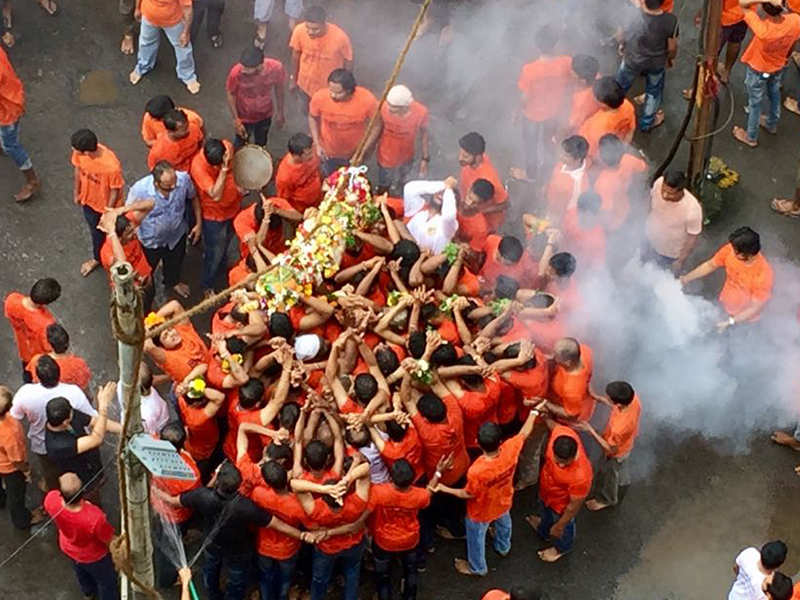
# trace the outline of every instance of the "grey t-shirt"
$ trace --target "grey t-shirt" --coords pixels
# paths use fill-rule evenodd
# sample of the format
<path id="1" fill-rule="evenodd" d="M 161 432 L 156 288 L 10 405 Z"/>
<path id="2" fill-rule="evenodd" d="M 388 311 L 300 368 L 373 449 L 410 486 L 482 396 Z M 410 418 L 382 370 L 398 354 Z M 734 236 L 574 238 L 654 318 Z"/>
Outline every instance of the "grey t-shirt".
<path id="1" fill-rule="evenodd" d="M 678 36 L 677 17 L 669 12 L 656 15 L 642 13 L 640 18 L 628 27 L 625 33 L 624 59 L 627 66 L 631 67 L 635 70 L 657 70 L 665 67 L 668 53 L 667 39 Z"/>

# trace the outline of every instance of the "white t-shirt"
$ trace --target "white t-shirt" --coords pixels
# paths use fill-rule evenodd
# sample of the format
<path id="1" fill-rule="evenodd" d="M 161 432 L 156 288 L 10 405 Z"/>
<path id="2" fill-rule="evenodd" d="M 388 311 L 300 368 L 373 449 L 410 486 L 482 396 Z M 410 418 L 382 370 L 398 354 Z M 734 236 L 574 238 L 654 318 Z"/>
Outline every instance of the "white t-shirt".
<path id="1" fill-rule="evenodd" d="M 443 182 L 429 181 L 413 181 L 407 183 L 404 188 L 404 217 L 411 217 L 406 226 L 408 230 L 418 245 L 420 249 L 426 249 L 435 254 L 441 253 L 454 236 L 458 228 L 455 196 L 452 189 L 445 187 Z M 424 196 L 434 194 L 443 191 L 441 210 L 439 214 L 428 208 Z"/>
<path id="2" fill-rule="evenodd" d="M 648 240 L 655 251 L 660 255 L 671 258 L 677 258 L 690 235 L 699 235 L 702 230 L 702 209 L 696 197 L 694 197 L 687 189 L 679 202 L 666 202 L 662 196 L 663 176 L 654 182 L 651 191 L 651 209 L 646 222 L 646 232 Z"/>
<path id="3" fill-rule="evenodd" d="M 738 572 L 737 577 L 728 595 L 728 600 L 765 600 L 766 597 L 762 590 L 762 585 L 766 575 L 760 568 L 760 551 L 754 547 L 749 547 L 740 552 L 735 561 L 738 568 Z"/>
<path id="4" fill-rule="evenodd" d="M 14 396 L 10 413 L 12 417 L 18 420 L 27 419 L 29 424 L 28 435 L 32 452 L 39 455 L 46 455 L 45 437 L 46 421 L 46 405 L 52 399 L 58 397 L 64 397 L 74 409 L 93 416 L 97 416 L 97 411 L 93 408 L 81 388 L 72 384 L 60 383 L 51 388 L 46 388 L 40 383 L 22 385 Z"/>
<path id="5" fill-rule="evenodd" d="M 143 428 L 147 434 L 158 434 L 163 427 L 170 419 L 169 411 L 166 403 L 160 395 L 156 388 L 152 386 L 149 393 L 145 395 L 141 395 L 141 403 L 140 410 Z M 120 422 L 124 422 L 124 404 L 122 396 L 122 384 L 117 384 L 117 396 L 120 414 Z"/>

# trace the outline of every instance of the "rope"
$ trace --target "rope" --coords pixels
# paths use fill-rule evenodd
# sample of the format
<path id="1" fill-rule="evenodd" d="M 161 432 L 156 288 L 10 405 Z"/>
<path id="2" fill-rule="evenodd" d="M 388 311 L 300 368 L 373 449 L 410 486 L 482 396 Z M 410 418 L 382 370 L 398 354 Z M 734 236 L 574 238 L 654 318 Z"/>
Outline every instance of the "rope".
<path id="1" fill-rule="evenodd" d="M 161 595 L 153 588 L 145 584 L 134 575 L 133 567 L 130 561 L 129 547 L 130 542 L 126 533 L 125 533 L 112 540 L 109 548 L 113 562 L 118 571 L 122 573 L 137 587 L 154 600 L 162 600 Z"/>

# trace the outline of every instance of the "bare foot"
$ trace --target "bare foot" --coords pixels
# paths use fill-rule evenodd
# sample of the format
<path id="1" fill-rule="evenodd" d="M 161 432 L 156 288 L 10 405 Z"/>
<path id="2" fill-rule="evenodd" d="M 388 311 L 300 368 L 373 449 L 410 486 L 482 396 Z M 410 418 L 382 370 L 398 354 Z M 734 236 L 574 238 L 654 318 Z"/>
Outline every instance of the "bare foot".
<path id="1" fill-rule="evenodd" d="M 46 520 L 47 515 L 42 507 L 37 507 L 31 511 L 30 525 L 36 525 Z"/>
<path id="2" fill-rule="evenodd" d="M 440 525 L 437 525 L 435 531 L 437 535 L 443 539 L 452 540 L 465 539 L 462 537 L 457 537 L 452 534 L 449 529 Z"/>
<path id="3" fill-rule="evenodd" d="M 800 465 L 799 465 L 794 468 L 796 475 L 800 475 Z"/>
<path id="4" fill-rule="evenodd" d="M 784 100 L 783 105 L 785 109 L 795 114 L 800 114 L 800 107 L 798 103 L 797 99 L 790 97 L 786 97 Z"/>
<path id="5" fill-rule="evenodd" d="M 80 268 L 80 272 L 81 276 L 86 277 L 99 266 L 99 262 L 95 259 L 91 259 L 86 261 L 82 264 Z"/>
<path id="6" fill-rule="evenodd" d="M 541 517 L 536 515 L 532 514 L 525 517 L 526 522 L 534 529 L 538 531 L 538 529 L 541 523 Z"/>
<path id="7" fill-rule="evenodd" d="M 133 55 L 134 51 L 134 39 L 132 33 L 125 33 L 122 38 L 120 46 L 120 51 L 125 55 Z"/>
<path id="8" fill-rule="evenodd" d="M 759 123 L 762 128 L 766 130 L 769 134 L 774 135 L 778 134 L 777 133 L 777 128 L 769 128 L 767 125 L 767 115 L 761 115 L 760 118 Z"/>
<path id="9" fill-rule="evenodd" d="M 509 170 L 510 175 L 513 179 L 521 181 L 530 181 L 528 177 L 525 169 L 517 167 L 511 167 Z"/>
<path id="10" fill-rule="evenodd" d="M 611 505 L 604 503 L 600 502 L 595 499 L 589 499 L 585 504 L 586 508 L 591 511 L 596 511 L 603 510 Z"/>
<path id="11" fill-rule="evenodd" d="M 199 93 L 200 89 L 200 84 L 197 79 L 193 79 L 186 82 L 185 83 L 186 88 L 191 94 L 195 94 Z"/>
<path id="12" fill-rule="evenodd" d="M 780 445 L 786 446 L 796 450 L 800 451 L 800 442 L 795 439 L 794 436 L 782 431 L 775 431 L 771 436 L 771 440 L 776 443 Z"/>
<path id="13" fill-rule="evenodd" d="M 454 566 L 457 572 L 464 575 L 475 576 L 484 576 L 474 572 L 470 569 L 468 561 L 457 557 L 454 561 Z"/>
<path id="14" fill-rule="evenodd" d="M 38 181 L 34 182 L 25 183 L 21 189 L 18 193 L 14 195 L 14 198 L 17 203 L 23 203 L 31 199 L 38 191 L 40 187 L 40 183 Z"/>
<path id="15" fill-rule="evenodd" d="M 37 0 L 40 6 L 44 12 L 51 16 L 56 16 L 60 11 L 59 7 L 54 0 Z"/>
<path id="16" fill-rule="evenodd" d="M 645 92 L 634 97 L 633 100 L 637 105 L 643 105 L 645 101 L 646 96 Z"/>
<path id="17" fill-rule="evenodd" d="M 185 283 L 181 283 L 176 284 L 173 288 L 174 292 L 179 296 L 183 298 L 188 298 L 190 295 L 190 287 Z"/>
<path id="18" fill-rule="evenodd" d="M 142 76 L 139 72 L 134 69 L 129 75 L 129 80 L 132 85 L 134 85 L 138 84 L 142 77 Z"/>
<path id="19" fill-rule="evenodd" d="M 732 134 L 735 139 L 745 145 L 749 147 L 754 148 L 758 145 L 757 141 L 751 140 L 749 138 L 746 131 L 742 127 L 738 126 L 734 126 L 732 130 Z"/>
<path id="20" fill-rule="evenodd" d="M 555 547 L 548 547 L 547 549 L 541 550 L 537 552 L 539 558 L 545 562 L 553 563 L 560 559 L 564 555 L 558 551 Z"/>

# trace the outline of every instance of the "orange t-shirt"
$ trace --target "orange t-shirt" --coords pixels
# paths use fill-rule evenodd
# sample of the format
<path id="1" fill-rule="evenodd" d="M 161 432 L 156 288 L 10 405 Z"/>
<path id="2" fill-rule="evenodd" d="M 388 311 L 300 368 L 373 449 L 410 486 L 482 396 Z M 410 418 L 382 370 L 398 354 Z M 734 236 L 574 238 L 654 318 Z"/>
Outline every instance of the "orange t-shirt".
<path id="1" fill-rule="evenodd" d="M 412 422 L 417 431 L 423 447 L 423 462 L 426 474 L 429 479 L 435 474 L 437 464 L 440 458 L 449 454 L 453 454 L 453 463 L 451 468 L 443 473 L 441 480 L 445 485 L 451 485 L 460 479 L 469 466 L 469 460 L 464 439 L 462 414 L 457 402 L 453 396 L 449 395 L 441 399 L 447 407 L 447 415 L 444 421 L 440 423 L 432 423 L 428 421 L 420 414 L 412 415 Z"/>
<path id="2" fill-rule="evenodd" d="M 541 58 L 525 65 L 518 80 L 518 87 L 523 95 L 523 111 L 526 118 L 534 122 L 541 122 L 555 118 L 563 106 L 566 99 L 571 78 L 572 66 L 572 60 L 570 56 L 557 56 L 548 58 Z"/>
<path id="3" fill-rule="evenodd" d="M 390 111 L 388 105 L 384 104 L 380 111 L 383 122 L 383 129 L 378 142 L 377 153 L 378 164 L 385 168 L 394 168 L 405 164 L 413 160 L 415 152 L 415 145 L 417 134 L 420 129 L 427 129 L 429 120 L 428 109 L 418 101 L 413 101 L 409 107 L 409 111 L 403 115 L 399 115 Z"/>
<path id="4" fill-rule="evenodd" d="M 577 204 L 577 200 L 581 193 L 589 189 L 589 183 L 585 167 L 579 175 L 574 171 L 568 171 L 563 163 L 557 163 L 554 168 L 546 189 L 545 195 L 547 200 L 547 216 L 556 223 L 561 223 L 567 210 Z M 576 174 L 575 178 L 571 173 Z"/>
<path id="5" fill-rule="evenodd" d="M 603 437 L 609 445 L 617 446 L 617 450 L 610 457 L 621 458 L 627 456 L 632 450 L 635 439 L 638 435 L 641 406 L 638 396 L 634 395 L 633 401 L 626 407 L 622 408 L 616 405 L 612 407 Z"/>
<path id="6" fill-rule="evenodd" d="M 502 236 L 498 235 L 489 235 L 486 239 L 486 243 L 484 247 L 486 254 L 486 258 L 480 273 L 485 279 L 489 285 L 493 288 L 499 276 L 504 275 L 512 278 L 519 282 L 520 287 L 526 287 L 526 283 L 528 282 L 535 271 L 535 267 L 527 252 L 523 249 L 523 254 L 518 262 L 510 265 L 501 263 L 497 257 Z"/>
<path id="7" fill-rule="evenodd" d="M 0 474 L 7 474 L 15 472 L 17 470 L 14 463 L 22 463 L 27 461 L 27 449 L 25 435 L 21 422 L 14 418 L 10 414 L 0 417 Z"/>
<path id="8" fill-rule="evenodd" d="M 23 85 L 10 62 L 6 53 L 1 47 L 0 49 L 0 126 L 10 125 L 18 121 L 25 112 L 25 94 Z"/>
<path id="9" fill-rule="evenodd" d="M 260 485 L 254 488 L 251 495 L 253 502 L 290 526 L 299 527 L 304 523 L 306 516 L 301 504 L 294 494 L 290 493 L 280 494 L 268 486 Z M 270 527 L 260 527 L 257 532 L 257 551 L 259 555 L 266 556 L 276 560 L 285 560 L 291 558 L 300 550 L 301 542 Z"/>
<path id="10" fill-rule="evenodd" d="M 112 190 L 121 190 L 124 184 L 121 165 L 115 153 L 100 143 L 97 147 L 98 157 L 92 157 L 72 150 L 71 163 L 77 170 L 79 179 L 78 188 L 78 198 L 81 205 L 87 205 L 96 212 L 102 212 L 108 206 Z"/>
<path id="11" fill-rule="evenodd" d="M 521 370 L 513 369 L 506 371 L 503 375 L 503 379 L 509 382 L 511 386 L 515 389 L 522 399 L 526 398 L 545 397 L 547 393 L 549 384 L 549 372 L 548 363 L 542 351 L 538 347 L 534 349 L 534 356 L 536 360 L 536 366 L 530 369 Z M 524 405 L 520 402 L 518 415 L 521 422 L 526 419 L 531 408 Z"/>
<path id="12" fill-rule="evenodd" d="M 458 225 L 457 236 L 458 240 L 469 244 L 470 248 L 476 252 L 480 252 L 484 250 L 489 232 L 489 225 L 486 216 L 479 212 L 473 215 L 468 215 L 458 212 L 457 215 Z"/>
<path id="13" fill-rule="evenodd" d="M 162 121 L 152 117 L 149 113 L 145 112 L 141 124 L 141 135 L 146 144 L 152 145 L 160 135 L 166 133 L 166 129 Z M 184 112 L 189 122 L 193 122 L 202 130 L 204 122 L 197 112 L 184 107 L 175 107 Z"/>
<path id="14" fill-rule="evenodd" d="M 493 589 L 488 591 L 482 598 L 481 600 L 510 600 L 510 594 L 502 590 L 497 589 Z"/>
<path id="15" fill-rule="evenodd" d="M 188 172 L 191 167 L 193 158 L 202 148 L 204 136 L 202 129 L 198 127 L 196 123 L 189 121 L 188 132 L 185 137 L 175 140 L 171 139 L 167 133 L 160 135 L 152 146 L 148 155 L 148 167 L 151 171 L 157 162 L 164 160 L 168 161 L 176 170 Z"/>
<path id="16" fill-rule="evenodd" d="M 646 172 L 647 168 L 645 161 L 631 154 L 623 154 L 618 167 L 602 169 L 598 175 L 593 188 L 602 198 L 601 210 L 610 215 L 609 229 L 617 230 L 624 224 L 630 211 L 630 189 L 633 178 Z"/>
<path id="17" fill-rule="evenodd" d="M 246 263 L 246 259 L 242 259 L 229 270 L 228 277 L 229 287 L 238 284 L 252 273 Z"/>
<path id="18" fill-rule="evenodd" d="M 51 312 L 46 307 L 38 307 L 33 310 L 28 310 L 23 304 L 24 295 L 18 292 L 12 292 L 6 298 L 4 305 L 4 314 L 9 321 L 14 334 L 20 359 L 26 364 L 37 354 L 45 354 L 52 350 L 46 336 L 47 326 L 56 322 Z"/>
<path id="19" fill-rule="evenodd" d="M 200 201 L 203 220 L 215 221 L 227 221 L 232 219 L 238 214 L 242 197 L 235 182 L 233 172 L 229 171 L 226 176 L 220 201 L 216 201 L 209 195 L 208 190 L 213 187 L 221 170 L 221 165 L 212 165 L 208 163 L 203 152 L 199 150 L 191 161 L 190 174 L 195 186 Z M 233 145 L 225 139 L 222 143 L 233 152 Z"/>
<path id="20" fill-rule="evenodd" d="M 465 490 L 474 497 L 467 500 L 467 517 L 473 521 L 487 523 L 494 521 L 510 509 L 513 501 L 513 479 L 518 459 L 525 439 L 520 433 L 501 444 L 495 457 L 481 456 L 476 459 L 467 472 L 467 481 Z"/>
<path id="21" fill-rule="evenodd" d="M 238 215 L 234 218 L 233 227 L 236 234 L 240 241 L 240 255 L 243 260 L 250 254 L 249 249 L 244 240 L 250 234 L 256 234 L 258 230 L 258 226 L 255 216 L 255 210 L 256 204 L 253 204 L 248 207 L 240 211 Z M 286 241 L 284 237 L 283 226 L 268 230 L 263 243 L 264 247 L 276 254 L 282 252 L 285 248 Z M 269 200 L 276 210 L 291 210 L 292 208 L 288 201 L 277 197 L 270 197 Z"/>
<path id="22" fill-rule="evenodd" d="M 408 461 L 413 469 L 415 474 L 415 478 L 419 478 L 422 474 L 424 470 L 422 445 L 415 427 L 408 427 L 405 437 L 399 442 L 388 439 L 385 440 L 384 447 L 381 456 L 389 469 L 398 460 L 402 458 Z"/>
<path id="23" fill-rule="evenodd" d="M 129 242 L 123 244 L 123 251 L 126 259 L 132 266 L 141 279 L 145 279 L 151 276 L 152 269 L 146 258 L 141 244 L 137 237 L 133 237 Z M 110 268 L 115 263 L 112 244 L 107 237 L 100 249 L 100 261 L 104 269 L 110 273 Z"/>
<path id="24" fill-rule="evenodd" d="M 584 122 L 590 117 L 600 110 L 601 105 L 594 96 L 593 90 L 592 86 L 588 86 L 573 93 L 572 97 L 570 114 L 568 124 L 569 132 L 577 132 Z"/>
<path id="25" fill-rule="evenodd" d="M 455 399 L 461 409 L 463 416 L 465 442 L 468 448 L 478 448 L 477 435 L 480 426 L 487 422 L 497 422 L 497 416 L 496 412 L 500 394 L 500 382 L 491 377 L 484 379 L 485 391 L 464 390 L 462 396 Z"/>
<path id="26" fill-rule="evenodd" d="M 294 209 L 301 213 L 310 207 L 316 206 L 320 203 L 322 196 L 322 181 L 319 169 L 319 158 L 315 155 L 312 161 L 298 163 L 294 162 L 291 154 L 287 153 L 279 164 L 276 175 L 275 182 L 277 196 L 287 200 Z"/>
<path id="27" fill-rule="evenodd" d="M 605 105 L 585 121 L 579 130 L 579 134 L 586 139 L 589 145 L 588 157 L 596 157 L 600 138 L 607 134 L 614 134 L 624 141 L 629 140 L 636 126 L 636 116 L 635 107 L 629 100 L 625 99 L 622 105 L 616 109 L 610 109 Z"/>
<path id="28" fill-rule="evenodd" d="M 403 552 L 415 548 L 419 542 L 420 536 L 420 526 L 418 518 L 419 510 L 425 508 L 430 504 L 431 494 L 426 489 L 413 486 L 404 491 L 397 488 L 391 483 L 382 483 L 371 487 L 369 495 L 368 507 L 371 512 L 370 525 L 374 540 L 380 548 L 388 552 Z"/>
<path id="29" fill-rule="evenodd" d="M 725 268 L 726 277 L 725 282 L 719 296 L 719 300 L 726 312 L 730 315 L 735 316 L 753 302 L 761 302 L 766 301 L 771 297 L 774 277 L 772 267 L 760 252 L 751 263 L 745 263 L 737 258 L 730 243 L 723 246 L 711 259 L 714 265 Z M 756 315 L 751 321 L 759 320 L 760 315 Z"/>
<path id="30" fill-rule="evenodd" d="M 357 147 L 366 130 L 368 121 L 378 108 L 378 103 L 374 95 L 369 90 L 357 85 L 349 100 L 337 102 L 331 98 L 327 88 L 322 89 L 315 93 L 310 102 L 309 115 L 320 120 L 320 143 L 329 158 L 350 158 Z"/>
<path id="31" fill-rule="evenodd" d="M 250 423 L 258 425 L 262 425 L 260 411 L 261 407 L 257 405 L 256 407 L 249 409 L 244 409 L 239 405 L 238 394 L 238 388 L 232 392 L 235 397 L 231 397 L 227 413 L 227 430 L 223 444 L 223 452 L 231 461 L 235 462 L 237 451 L 237 439 L 239 427 L 244 423 Z M 260 444 L 255 444 L 251 441 L 248 448 L 251 458 L 260 456 L 261 449 Z M 219 364 L 218 360 L 214 359 L 213 362 Z"/>
<path id="32" fill-rule="evenodd" d="M 604 265 L 606 260 L 606 232 L 602 225 L 598 224 L 590 229 L 584 229 L 580 227 L 577 209 L 571 209 L 566 212 L 564 219 L 564 228 L 565 240 L 564 245 L 578 260 L 582 267 L 586 265 L 599 266 Z"/>
<path id="33" fill-rule="evenodd" d="M 571 499 L 586 498 L 591 488 L 593 473 L 592 467 L 579 436 L 575 431 L 568 427 L 561 425 L 556 425 L 551 432 L 546 448 L 544 462 L 540 471 L 539 488 L 539 495 L 544 504 L 558 514 L 562 515 Z M 577 457 L 565 467 L 559 466 L 555 461 L 553 449 L 554 440 L 562 436 L 567 436 L 575 440 L 578 446 Z"/>
<path id="34" fill-rule="evenodd" d="M 800 37 L 800 15 L 794 13 L 782 14 L 777 22 L 767 18 L 762 18 L 753 10 L 749 9 L 744 11 L 744 19 L 753 33 L 751 41 L 742 55 L 741 61 L 759 73 L 775 73 L 781 70 L 786 64 L 789 52 L 794 44 Z"/>
<path id="35" fill-rule="evenodd" d="M 220 431 L 215 417 L 209 417 L 202 406 L 190 406 L 182 395 L 178 400 L 178 406 L 181 419 L 187 431 L 187 437 L 185 443 L 185 449 L 197 461 L 208 459 L 213 453 L 219 441 Z"/>
<path id="36" fill-rule="evenodd" d="M 180 22 L 183 16 L 183 9 L 192 7 L 192 0 L 142 0 L 140 5 L 142 17 L 154 26 L 162 28 L 173 26 Z"/>
<path id="37" fill-rule="evenodd" d="M 591 349 L 586 344 L 580 344 L 580 359 L 581 365 L 576 371 L 570 372 L 560 365 L 556 365 L 553 374 L 550 387 L 551 398 L 553 402 L 560 405 L 570 416 L 584 420 L 588 420 L 592 415 L 594 408 L 594 400 L 589 393 L 589 385 L 593 370 L 593 357 Z"/>
<path id="38" fill-rule="evenodd" d="M 724 26 L 731 26 L 744 20 L 744 10 L 739 3 L 739 0 L 723 0 L 723 4 L 721 16 L 721 24 Z"/>
<path id="39" fill-rule="evenodd" d="M 330 529 L 355 522 L 367 508 L 367 503 L 354 492 L 345 497 L 342 506 L 335 511 L 321 498 L 316 499 L 313 511 L 308 518 L 321 528 Z M 331 555 L 350 548 L 361 542 L 365 534 L 365 528 L 352 533 L 329 537 L 318 544 L 319 550 L 327 554 Z"/>
<path id="40" fill-rule="evenodd" d="M 508 194 L 501 179 L 488 154 L 484 153 L 481 161 L 478 166 L 474 167 L 468 165 L 461 168 L 459 186 L 459 192 L 462 199 L 465 198 L 475 181 L 479 179 L 485 179 L 492 183 L 494 187 L 494 194 L 490 202 L 501 205 L 507 202 L 508 198 Z M 496 231 L 502 226 L 505 216 L 505 210 L 499 212 L 486 214 L 485 217 L 490 231 Z"/>
<path id="41" fill-rule="evenodd" d="M 313 38 L 308 35 L 305 23 L 300 23 L 294 28 L 288 46 L 294 51 L 300 53 L 300 62 L 297 77 L 297 86 L 309 96 L 313 96 L 317 91 L 327 88 L 327 80 L 331 72 L 336 69 L 344 67 L 346 61 L 353 61 L 353 52 L 349 37 L 343 30 L 333 23 L 326 23 L 326 33 L 320 37 Z"/>
<path id="42" fill-rule="evenodd" d="M 91 379 L 91 371 L 87 363 L 81 358 L 71 354 L 53 357 L 60 369 L 60 374 L 59 381 L 62 383 L 73 384 L 83 389 L 87 389 Z M 34 384 L 39 382 L 38 378 L 36 374 L 36 367 L 40 357 L 45 354 L 36 354 L 27 365 L 26 369 L 32 376 Z"/>
<path id="43" fill-rule="evenodd" d="M 794 585 L 793 590 L 793 594 L 790 600 L 800 600 L 800 582 L 799 582 Z"/>
<path id="44" fill-rule="evenodd" d="M 181 505 L 177 506 L 165 503 L 152 490 L 157 488 L 172 496 L 177 496 L 187 491 L 201 487 L 201 474 L 193 457 L 183 448 L 179 453 L 184 462 L 190 467 L 195 476 L 193 480 L 167 478 L 154 476 L 151 479 L 150 501 L 153 509 L 169 522 L 176 523 L 185 523 L 191 516 L 192 510 Z"/>
<path id="45" fill-rule="evenodd" d="M 179 346 L 173 349 L 161 348 L 166 355 L 165 362 L 157 365 L 177 383 L 181 382 L 191 371 L 195 367 L 200 364 L 206 364 L 209 359 L 209 352 L 203 341 L 197 333 L 191 323 L 178 323 L 174 328 L 179 334 L 182 340 Z"/>

